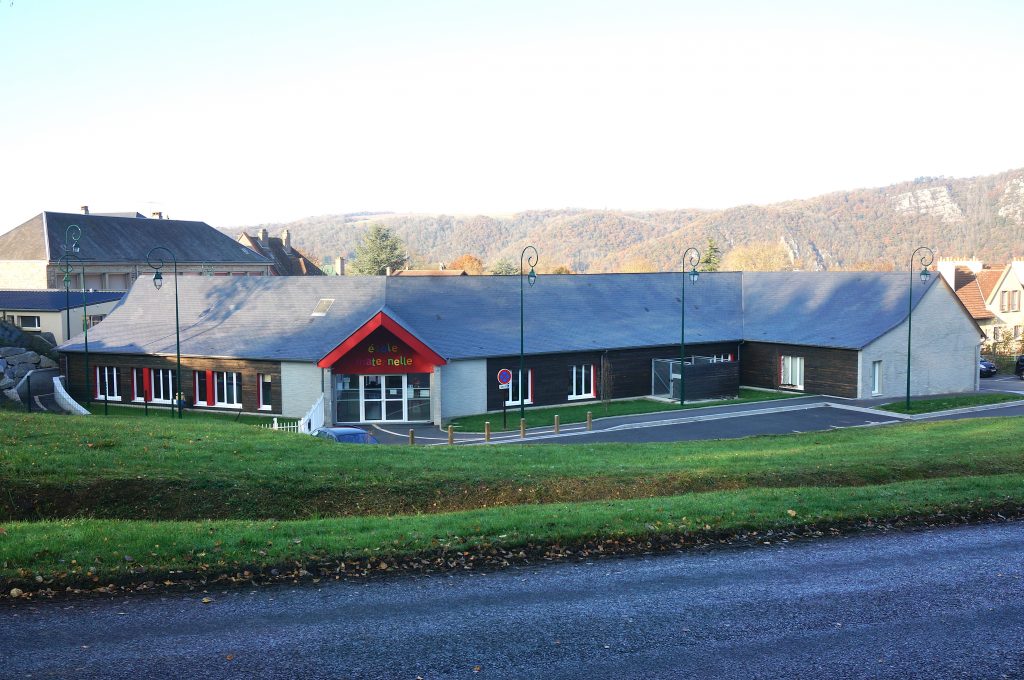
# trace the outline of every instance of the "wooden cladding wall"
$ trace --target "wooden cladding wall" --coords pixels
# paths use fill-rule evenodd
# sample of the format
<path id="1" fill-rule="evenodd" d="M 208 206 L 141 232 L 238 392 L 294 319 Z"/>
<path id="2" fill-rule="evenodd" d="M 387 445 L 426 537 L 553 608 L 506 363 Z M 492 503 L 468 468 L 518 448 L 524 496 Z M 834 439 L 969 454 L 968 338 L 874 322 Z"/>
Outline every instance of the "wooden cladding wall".
<path id="1" fill-rule="evenodd" d="M 804 357 L 804 387 L 803 392 L 853 398 L 857 398 L 858 376 L 858 352 L 853 350 L 753 342 L 748 342 L 741 347 L 741 383 L 748 386 L 779 389 L 781 379 L 781 356 Z"/>
<path id="2" fill-rule="evenodd" d="M 652 359 L 676 359 L 679 354 L 679 345 L 630 349 L 525 356 L 525 371 L 533 370 L 533 406 L 568 403 L 571 390 L 571 370 L 573 366 L 591 364 L 595 366 L 595 391 L 600 399 L 602 357 L 606 357 L 612 371 L 612 399 L 646 396 L 651 395 Z M 487 359 L 487 410 L 492 411 L 501 410 L 507 392 L 498 388 L 497 373 L 502 367 L 511 370 L 515 380 L 519 367 L 519 356 L 507 356 Z M 722 393 L 721 384 L 727 377 L 719 374 L 737 370 L 732 363 L 733 369 L 711 369 L 704 373 L 696 373 L 687 387 L 687 398 L 701 398 L 705 391 L 712 397 Z M 686 354 L 706 356 L 731 354 L 736 357 L 737 343 L 686 345 Z M 701 389 L 700 383 L 705 378 L 713 383 Z M 739 387 L 736 379 L 733 396 Z M 687 379 L 691 380 L 691 372 L 687 370 Z"/>
<path id="3" fill-rule="evenodd" d="M 739 377 L 739 365 L 738 361 L 715 363 L 695 363 L 684 367 L 685 383 L 684 387 L 686 401 L 715 398 L 725 398 L 737 396 L 740 382 Z"/>
<path id="4" fill-rule="evenodd" d="M 280 362 L 182 357 L 181 363 L 181 377 L 186 407 L 220 411 L 231 411 L 236 409 L 217 407 L 195 406 L 194 371 L 240 372 L 241 410 L 247 412 L 259 411 L 258 374 L 268 374 L 272 376 L 271 413 L 280 414 L 282 409 Z M 89 354 L 90 384 L 95 392 L 95 366 L 113 366 L 118 368 L 119 392 L 122 404 L 131 404 L 133 392 L 132 369 L 137 368 L 164 369 L 176 370 L 176 358 L 144 355 Z M 84 353 L 64 353 L 62 359 L 68 381 L 68 391 L 80 403 L 85 404 L 87 399 L 84 360 Z"/>

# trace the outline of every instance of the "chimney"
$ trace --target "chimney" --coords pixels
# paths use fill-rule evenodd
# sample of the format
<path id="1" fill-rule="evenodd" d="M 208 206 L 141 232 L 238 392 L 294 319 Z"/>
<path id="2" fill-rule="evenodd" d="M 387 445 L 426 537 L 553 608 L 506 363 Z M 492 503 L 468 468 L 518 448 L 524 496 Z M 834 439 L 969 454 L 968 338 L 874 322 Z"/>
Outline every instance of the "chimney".
<path id="1" fill-rule="evenodd" d="M 83 205 L 82 207 L 81 205 L 81 210 L 84 215 L 88 215 L 90 214 L 88 205 Z"/>
<path id="2" fill-rule="evenodd" d="M 265 228 L 260 228 L 257 233 L 257 239 L 261 246 L 266 247 L 268 244 L 268 230 Z"/>
<path id="3" fill-rule="evenodd" d="M 385 276 L 392 276 L 392 269 L 390 266 L 386 268 Z"/>
<path id="4" fill-rule="evenodd" d="M 340 276 L 345 276 L 345 258 L 341 257 L 336 257 L 334 260 L 334 269 L 335 275 Z"/>
<path id="5" fill-rule="evenodd" d="M 163 212 L 161 211 L 151 212 L 151 216 L 159 220 L 163 220 Z"/>
<path id="6" fill-rule="evenodd" d="M 287 253 L 291 253 L 290 236 L 290 232 L 288 229 L 284 229 L 281 236 L 284 251 Z"/>

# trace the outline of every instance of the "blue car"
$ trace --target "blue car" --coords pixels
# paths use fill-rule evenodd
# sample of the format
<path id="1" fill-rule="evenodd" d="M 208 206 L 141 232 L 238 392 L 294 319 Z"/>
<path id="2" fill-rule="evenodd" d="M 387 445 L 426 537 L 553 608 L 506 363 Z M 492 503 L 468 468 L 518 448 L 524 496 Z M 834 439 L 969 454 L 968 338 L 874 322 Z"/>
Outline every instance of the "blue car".
<path id="1" fill-rule="evenodd" d="M 986 378 L 994 376 L 998 370 L 994 363 L 982 357 L 979 361 L 979 374 L 981 378 Z"/>
<path id="2" fill-rule="evenodd" d="M 314 436 L 324 438 L 338 443 L 355 444 L 379 444 L 378 440 L 372 435 L 366 431 L 360 428 L 347 426 L 341 426 L 337 427 L 328 427 L 320 428 L 313 432 Z"/>

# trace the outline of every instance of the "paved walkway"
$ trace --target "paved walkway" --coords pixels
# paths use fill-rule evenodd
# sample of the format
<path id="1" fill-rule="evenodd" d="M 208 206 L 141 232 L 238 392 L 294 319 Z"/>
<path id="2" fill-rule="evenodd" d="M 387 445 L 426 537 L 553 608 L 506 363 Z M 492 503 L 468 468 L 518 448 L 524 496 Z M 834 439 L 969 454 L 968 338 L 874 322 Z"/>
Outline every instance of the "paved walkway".
<path id="1" fill-rule="evenodd" d="M 1024 415 L 1024 390 L 1013 390 L 1024 385 L 1012 375 L 1007 379 L 985 379 L 980 392 L 1012 392 L 1021 394 L 1021 401 L 970 407 L 926 414 L 910 415 L 881 411 L 871 407 L 892 402 L 893 398 L 858 400 L 821 396 L 806 396 L 777 401 L 732 404 L 593 419 L 593 430 L 588 431 L 584 423 L 565 424 L 556 434 L 551 426 L 526 429 L 526 438 L 520 438 L 518 430 L 507 432 L 492 432 L 491 442 L 486 442 L 482 433 L 455 432 L 454 439 L 457 445 L 533 443 L 656 442 L 732 438 L 769 434 L 779 434 L 892 424 L 903 421 L 937 420 L 998 415 Z M 448 445 L 447 433 L 433 426 L 422 426 L 416 430 L 416 443 L 423 445 Z M 382 443 L 403 444 L 408 442 L 408 430 L 389 426 L 374 426 L 375 434 Z M 600 413 L 600 404 L 595 404 L 594 413 Z"/>

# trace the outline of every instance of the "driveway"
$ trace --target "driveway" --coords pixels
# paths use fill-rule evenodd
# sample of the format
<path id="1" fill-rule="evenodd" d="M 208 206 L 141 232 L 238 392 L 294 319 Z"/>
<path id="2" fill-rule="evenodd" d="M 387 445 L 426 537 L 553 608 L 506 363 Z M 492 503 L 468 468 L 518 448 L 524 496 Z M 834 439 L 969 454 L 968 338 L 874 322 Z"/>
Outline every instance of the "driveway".
<path id="1" fill-rule="evenodd" d="M 798 433 L 855 427 L 868 427 L 902 422 L 907 417 L 870 408 L 894 399 L 856 400 L 819 396 L 807 396 L 782 400 L 719 406 L 594 419 L 592 431 L 587 431 L 584 424 L 563 425 L 557 435 L 550 426 L 528 429 L 526 439 L 520 439 L 518 432 L 493 432 L 490 444 L 529 443 L 664 442 L 737 438 L 757 435 Z M 983 407 L 975 411 L 962 411 L 915 417 L 916 420 L 940 420 L 981 417 L 1024 415 L 1024 403 Z M 447 434 L 435 427 L 423 424 L 416 429 L 416 443 L 423 445 L 447 445 Z M 408 444 L 408 429 L 374 426 L 375 434 L 382 443 Z M 1013 392 L 1010 387 L 1024 387 L 1024 383 L 1011 376 L 1012 380 L 987 379 L 982 381 L 983 391 Z M 482 433 L 457 433 L 454 442 L 461 445 L 485 445 Z M 600 413 L 600 404 L 594 404 L 595 415 Z M 1024 399 L 1024 389 L 1019 394 Z"/>
<path id="2" fill-rule="evenodd" d="M 1024 523 L 1008 523 L 786 543 L 778 538 L 754 547 L 510 569 L 498 572 L 396 578 L 300 587 L 278 587 L 73 601 L 7 602 L 0 609 L 0 675 L 4 678 L 428 678 L 861 678 L 1020 678 L 1024 663 Z"/>

